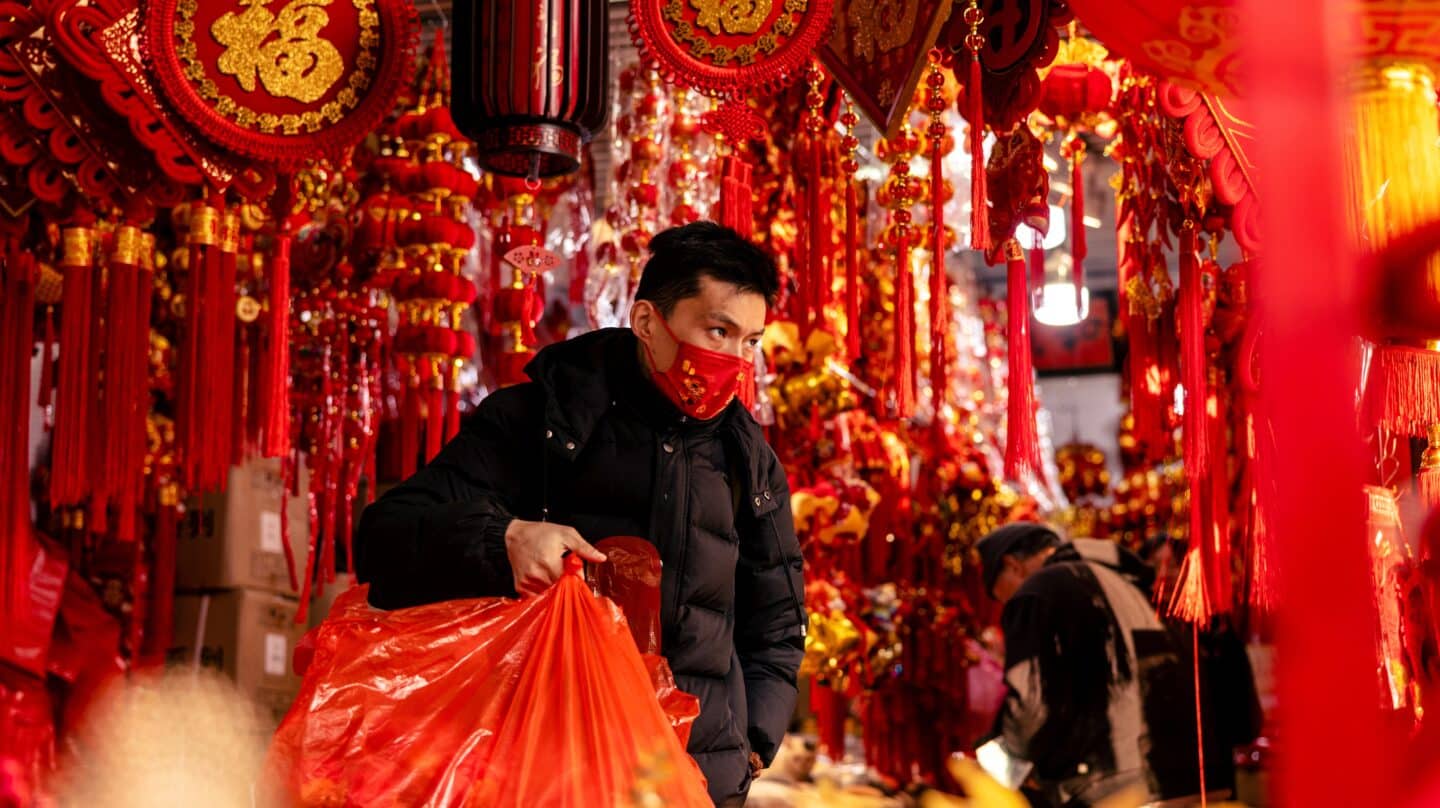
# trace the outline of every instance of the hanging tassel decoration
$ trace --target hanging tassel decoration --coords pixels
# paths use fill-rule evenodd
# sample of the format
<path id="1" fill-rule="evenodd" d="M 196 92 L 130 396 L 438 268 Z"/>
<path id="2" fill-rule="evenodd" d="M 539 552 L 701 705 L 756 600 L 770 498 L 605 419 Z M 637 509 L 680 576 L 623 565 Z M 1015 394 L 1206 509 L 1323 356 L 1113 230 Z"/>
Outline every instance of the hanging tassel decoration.
<path id="1" fill-rule="evenodd" d="M 1005 461 L 1005 476 L 1013 481 L 1038 480 L 1044 479 L 1037 425 L 1033 362 L 1029 328 L 1030 308 L 1026 266 L 1023 252 L 1016 240 L 1012 237 L 1004 244 L 1007 263 L 1007 336 L 1009 355 L 1007 429 Z"/>
<path id="2" fill-rule="evenodd" d="M 977 0 L 971 0 L 963 13 L 963 21 L 969 28 L 964 43 L 969 54 L 969 69 L 965 92 L 967 104 L 964 116 L 969 127 L 968 144 L 971 157 L 971 228 L 970 249 L 988 251 L 992 246 L 989 230 L 989 206 L 984 151 L 985 124 L 983 90 L 983 70 L 980 53 L 985 45 L 985 37 L 979 30 L 985 19 Z"/>
<path id="3" fill-rule="evenodd" d="M 144 480 L 144 447 L 133 439 L 136 434 L 144 434 L 147 403 L 150 274 L 142 265 L 143 235 L 138 227 L 123 225 L 116 229 L 108 268 L 110 293 L 105 335 L 108 341 L 105 356 L 104 398 L 106 411 L 105 470 L 106 484 L 98 488 L 118 507 L 117 538 L 127 541 L 136 539 L 136 513 Z"/>
<path id="4" fill-rule="evenodd" d="M 0 396 L 0 485 L 4 486 L 0 499 L 0 530 L 5 539 L 0 550 L 0 626 L 13 625 L 29 594 L 29 557 L 32 549 L 29 495 L 30 358 L 33 347 L 33 309 L 35 300 L 37 265 L 32 255 L 10 243 L 0 257 L 0 377 L 9 380 Z"/>
<path id="5" fill-rule="evenodd" d="M 86 494 L 83 471 L 87 466 L 86 448 L 91 406 L 96 387 L 92 365 L 93 300 L 99 280 L 94 258 L 98 241 L 96 232 L 88 226 L 67 227 L 62 233 L 62 259 L 60 269 L 63 279 L 59 365 L 55 422 L 53 433 L 50 499 L 53 508 L 78 505 Z"/>
<path id="6" fill-rule="evenodd" d="M 281 231 L 275 237 L 270 264 L 268 313 L 264 323 L 260 372 L 259 406 L 262 414 L 262 437 L 261 454 L 266 457 L 283 457 L 288 454 L 290 426 L 289 381 L 289 343 L 291 248 L 291 234 Z"/>
<path id="7" fill-rule="evenodd" d="M 914 318 L 915 294 L 914 277 L 910 267 L 909 250 L 911 213 L 907 210 L 898 210 L 895 215 L 898 223 L 894 231 L 895 247 L 895 308 L 893 342 L 893 364 L 896 416 L 903 420 L 913 416 L 915 409 L 915 366 L 914 349 L 916 336 Z"/>
<path id="8" fill-rule="evenodd" d="M 945 195 L 943 165 L 948 129 L 943 120 L 943 112 L 948 105 L 944 93 L 945 78 L 941 68 L 941 51 L 933 48 L 929 54 L 929 68 L 926 103 L 931 119 L 927 132 L 930 148 L 931 257 L 930 288 L 930 379 L 936 427 L 942 423 L 941 417 L 948 389 L 948 357 L 946 353 L 946 340 L 949 330 L 947 299 L 946 242 L 946 228 L 944 218 Z"/>
<path id="9" fill-rule="evenodd" d="M 1187 221 L 1182 228 L 1180 239 L 1180 298 L 1179 309 L 1182 350 L 1181 364 L 1185 390 L 1183 422 L 1183 458 L 1189 492 L 1190 524 L 1189 549 L 1169 611 L 1172 616 L 1194 622 L 1206 620 L 1214 612 L 1205 572 L 1213 567 L 1214 537 L 1210 535 L 1211 526 L 1205 516 L 1214 492 L 1208 486 L 1209 461 L 1208 418 L 1208 365 L 1205 351 L 1202 276 L 1200 261 L 1196 251 L 1195 223 Z"/>
<path id="10" fill-rule="evenodd" d="M 841 122 L 847 128 L 840 145 L 844 154 L 841 167 L 845 175 L 845 257 L 846 275 L 845 288 L 846 344 L 848 356 L 853 362 L 861 355 L 862 331 L 860 308 L 860 291 L 858 243 L 861 236 L 858 225 L 858 199 L 855 177 L 859 167 L 857 155 L 859 140 L 854 134 L 854 129 L 859 119 L 848 96 L 846 110 L 841 117 Z"/>
<path id="11" fill-rule="evenodd" d="M 754 232 L 753 209 L 753 191 L 751 184 L 752 167 L 739 156 L 732 154 L 722 158 L 721 165 L 720 224 L 732 229 L 744 237 L 750 238 Z"/>
<path id="12" fill-rule="evenodd" d="M 1072 262 L 1072 277 L 1074 288 L 1076 311 L 1082 311 L 1085 271 L 1084 262 L 1088 254 L 1088 248 L 1085 221 L 1085 188 L 1082 167 L 1086 154 L 1086 142 L 1077 135 L 1072 135 L 1066 142 L 1071 163 L 1072 207 L 1071 238 Z"/>

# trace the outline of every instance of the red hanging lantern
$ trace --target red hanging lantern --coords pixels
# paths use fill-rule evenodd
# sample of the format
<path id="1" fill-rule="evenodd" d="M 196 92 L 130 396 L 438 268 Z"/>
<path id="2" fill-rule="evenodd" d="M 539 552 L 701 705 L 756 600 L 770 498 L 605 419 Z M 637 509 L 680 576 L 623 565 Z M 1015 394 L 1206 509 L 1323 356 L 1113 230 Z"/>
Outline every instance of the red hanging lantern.
<path id="1" fill-rule="evenodd" d="M 536 179 L 572 173 L 580 167 L 581 146 L 603 127 L 609 111 L 608 13 L 606 0 L 533 0 L 526 2 L 483 0 L 475 3 L 461 3 L 454 6 L 454 43 L 453 116 L 458 129 L 476 141 L 478 160 L 487 171 Z"/>

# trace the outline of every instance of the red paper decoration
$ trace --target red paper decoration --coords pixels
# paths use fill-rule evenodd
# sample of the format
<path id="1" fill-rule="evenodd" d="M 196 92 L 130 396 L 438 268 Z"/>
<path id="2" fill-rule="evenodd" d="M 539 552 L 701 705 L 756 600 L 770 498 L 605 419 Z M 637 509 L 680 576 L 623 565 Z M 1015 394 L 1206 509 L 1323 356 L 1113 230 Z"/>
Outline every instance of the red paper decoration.
<path id="1" fill-rule="evenodd" d="M 323 5 L 309 0 L 290 0 L 286 4 L 198 2 L 194 0 L 153 0 L 145 6 L 144 34 L 154 74 L 167 98 L 187 121 L 225 148 L 278 166 L 295 167 L 320 156 L 337 156 L 373 130 L 390 111 L 411 70 L 419 22 L 412 3 L 401 0 L 344 0 Z"/>
<path id="2" fill-rule="evenodd" d="M 1238 94 L 1238 38 L 1239 12 L 1231 0 L 1069 0 L 1069 4 L 1090 31 L 1114 52 L 1125 57 L 1147 72 L 1233 97 Z"/>

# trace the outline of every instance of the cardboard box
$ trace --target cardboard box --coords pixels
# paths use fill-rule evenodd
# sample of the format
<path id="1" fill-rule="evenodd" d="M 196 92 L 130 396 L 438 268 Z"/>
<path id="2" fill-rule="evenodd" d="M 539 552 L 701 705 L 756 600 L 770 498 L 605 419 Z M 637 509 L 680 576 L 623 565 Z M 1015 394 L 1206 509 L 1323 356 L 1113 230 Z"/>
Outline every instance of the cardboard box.
<path id="1" fill-rule="evenodd" d="M 291 595 L 299 595 L 292 586 L 282 538 L 281 510 L 283 483 L 279 458 L 256 459 L 230 469 L 227 490 L 192 500 L 179 530 L 177 587 L 182 590 L 249 588 Z M 309 542 L 308 505 L 304 494 L 287 498 L 288 532 L 297 578 L 300 582 L 308 560 Z M 300 492 L 307 491 L 308 471 L 299 468 Z"/>
<path id="2" fill-rule="evenodd" d="M 299 692 L 301 678 L 293 672 L 292 660 L 294 649 L 307 628 L 295 623 L 298 604 L 296 600 L 268 592 L 244 589 L 177 595 L 175 605 L 175 635 L 167 656 L 172 665 L 209 667 L 221 672 L 236 683 L 237 687 L 278 724 Z"/>

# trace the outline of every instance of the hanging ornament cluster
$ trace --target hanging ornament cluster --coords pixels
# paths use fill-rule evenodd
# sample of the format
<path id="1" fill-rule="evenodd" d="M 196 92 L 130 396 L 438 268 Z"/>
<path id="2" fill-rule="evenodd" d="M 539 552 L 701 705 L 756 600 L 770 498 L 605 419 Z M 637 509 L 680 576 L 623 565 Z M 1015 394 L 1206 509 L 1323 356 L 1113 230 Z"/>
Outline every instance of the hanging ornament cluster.
<path id="1" fill-rule="evenodd" d="M 923 241 L 923 231 L 912 226 L 914 219 L 912 209 L 924 196 L 922 180 L 911 173 L 911 161 L 922 152 L 921 137 L 905 123 L 895 137 L 880 142 L 876 148 L 876 156 L 891 163 L 889 176 L 877 195 L 877 201 L 891 211 L 890 221 L 881 237 L 882 241 L 893 253 L 894 278 L 892 356 L 889 386 L 897 417 L 904 419 L 914 415 L 916 400 L 916 344 L 915 307 L 916 295 L 912 251 Z"/>
<path id="2" fill-rule="evenodd" d="M 590 321 L 596 328 L 626 324 L 650 238 L 663 227 L 660 187 L 665 156 L 670 153 L 669 138 L 675 128 L 676 112 L 658 74 L 631 64 L 619 73 L 615 135 L 612 145 L 613 180 L 609 186 L 604 233 L 594 249 L 598 271 L 591 271 L 583 298 Z"/>
<path id="3" fill-rule="evenodd" d="M 383 279 L 399 319 L 389 348 L 403 386 L 399 425 L 400 476 L 407 477 L 414 472 L 421 458 L 430 461 L 459 430 L 461 377 L 476 354 L 476 340 L 466 316 L 476 296 L 475 283 L 462 272 L 477 241 L 470 214 L 480 183 L 464 164 L 471 152 L 470 144 L 457 131 L 449 110 L 450 76 L 442 35 L 436 37 L 418 90 L 416 108 L 400 116 L 394 127 L 415 160 L 408 183 L 410 215 L 402 220 L 395 236 L 398 248 L 387 256 Z"/>
<path id="4" fill-rule="evenodd" d="M 691 88 L 720 102 L 706 125 L 724 136 L 732 151 L 721 163 L 722 180 L 719 221 L 747 236 L 754 232 L 752 166 L 743 155 L 747 143 L 760 135 L 765 127 L 748 103 L 749 96 L 771 93 L 797 79 L 831 24 L 832 0 L 811 0 L 778 4 L 759 4 L 736 10 L 717 2 L 684 3 L 678 0 L 641 0 L 630 5 L 630 32 L 647 66 L 653 66 L 673 85 Z"/>

